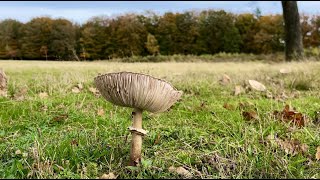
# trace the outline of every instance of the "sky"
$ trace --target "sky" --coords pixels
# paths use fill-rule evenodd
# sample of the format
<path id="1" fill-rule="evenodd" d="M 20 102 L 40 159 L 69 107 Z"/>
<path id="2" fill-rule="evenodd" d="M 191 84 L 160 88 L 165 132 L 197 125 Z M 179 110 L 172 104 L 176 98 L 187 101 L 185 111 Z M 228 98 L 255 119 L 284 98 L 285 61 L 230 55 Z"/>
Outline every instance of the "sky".
<path id="1" fill-rule="evenodd" d="M 242 13 L 246 12 L 253 13 L 258 6 L 263 14 L 277 14 L 282 13 L 281 1 L 0 1 L 0 21 L 9 18 L 18 20 L 25 23 L 35 17 L 46 16 L 53 18 L 65 18 L 73 22 L 76 22 L 82 24 L 92 17 L 97 16 L 116 16 L 127 12 L 136 13 L 142 13 L 150 10 L 160 14 L 167 12 L 183 12 L 189 10 L 201 10 L 210 9 L 223 10 L 234 13 Z M 320 14 L 320 1 L 298 1 L 299 12 L 311 15 L 316 14 Z"/>

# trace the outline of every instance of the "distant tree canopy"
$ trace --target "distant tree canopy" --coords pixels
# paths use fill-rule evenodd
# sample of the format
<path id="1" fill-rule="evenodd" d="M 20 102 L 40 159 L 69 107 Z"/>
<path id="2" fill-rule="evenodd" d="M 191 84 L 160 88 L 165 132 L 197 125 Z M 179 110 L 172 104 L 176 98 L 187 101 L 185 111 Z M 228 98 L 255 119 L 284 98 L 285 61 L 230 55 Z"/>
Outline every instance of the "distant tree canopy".
<path id="1" fill-rule="evenodd" d="M 73 23 L 66 19 L 53 19 L 49 17 L 38 17 L 33 19 L 26 23 L 22 23 L 16 20 L 10 19 L 0 21 L 0 59 L 71 60 L 88 60 L 117 58 L 133 56 L 187 54 L 197 55 L 206 54 L 215 54 L 220 52 L 233 53 L 245 53 L 264 54 L 284 51 L 284 21 L 282 15 L 267 15 L 265 16 L 247 13 L 245 14 L 234 14 L 226 12 L 222 10 L 217 11 L 213 10 L 206 10 L 202 11 L 189 11 L 181 13 L 176 13 L 168 12 L 162 15 L 158 15 L 152 12 L 147 12 L 143 14 L 124 14 L 113 18 L 100 16 L 92 18 L 85 23 L 81 25 Z M 319 32 L 320 24 L 320 16 L 311 16 L 301 15 L 301 30 L 303 38 L 304 48 L 320 46 L 320 36 Z"/>

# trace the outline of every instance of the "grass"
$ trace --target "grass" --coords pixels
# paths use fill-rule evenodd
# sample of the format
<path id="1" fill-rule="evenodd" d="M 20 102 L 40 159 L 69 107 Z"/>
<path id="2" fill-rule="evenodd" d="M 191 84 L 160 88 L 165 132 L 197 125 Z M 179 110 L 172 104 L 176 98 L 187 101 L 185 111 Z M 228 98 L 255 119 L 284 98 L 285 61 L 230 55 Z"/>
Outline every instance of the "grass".
<path id="1" fill-rule="evenodd" d="M 190 63 L 122 63 L 101 61 L 85 62 L 0 61 L 0 65 L 9 77 L 9 97 L 0 97 L 0 178 L 97 178 L 112 171 L 119 178 L 182 178 L 184 177 L 168 170 L 170 166 L 182 166 L 190 172 L 194 178 L 320 178 L 320 163 L 315 158 L 317 146 L 320 146 L 320 137 L 319 124 L 313 121 L 314 111 L 320 111 L 320 62 L 267 63 L 257 62 L 246 62 L 210 63 L 204 62 Z M 141 167 L 128 167 L 130 141 L 131 135 L 127 129 L 131 124 L 131 109 L 115 106 L 90 92 L 88 87 L 94 87 L 93 78 L 99 73 L 129 71 L 149 74 L 169 81 L 178 89 L 184 91 L 182 98 L 167 112 L 159 114 L 143 113 L 143 128 L 149 131 L 143 142 L 143 160 Z M 285 104 L 290 104 L 300 112 L 309 116 L 310 121 L 306 126 L 299 128 L 272 118 L 270 112 L 283 109 Z M 295 155 L 287 154 L 284 149 L 266 143 L 269 134 L 274 134 L 283 139 L 298 139 L 300 143 L 308 145 L 308 152 Z M 247 91 L 237 96 L 232 95 L 235 84 L 245 86 L 250 78 L 262 82 L 273 95 L 284 93 L 289 97 L 282 102 L 267 98 L 265 92 Z M 222 107 L 226 103 L 236 107 L 240 102 L 253 104 L 249 108 L 256 109 L 259 119 L 248 121 L 243 118 L 239 109 L 228 110 Z M 15 100 L 11 97 L 24 87 L 28 90 L 24 100 L 20 101 Z M 228 74 L 232 81 L 226 86 L 220 85 L 218 81 L 223 74 Z M 79 93 L 72 93 L 71 88 L 81 82 L 85 88 Z M 281 68 L 292 69 L 290 74 L 279 74 Z M 42 99 L 37 95 L 41 92 L 47 92 L 49 97 Z M 98 108 L 103 108 L 105 113 L 102 117 L 97 114 Z"/>

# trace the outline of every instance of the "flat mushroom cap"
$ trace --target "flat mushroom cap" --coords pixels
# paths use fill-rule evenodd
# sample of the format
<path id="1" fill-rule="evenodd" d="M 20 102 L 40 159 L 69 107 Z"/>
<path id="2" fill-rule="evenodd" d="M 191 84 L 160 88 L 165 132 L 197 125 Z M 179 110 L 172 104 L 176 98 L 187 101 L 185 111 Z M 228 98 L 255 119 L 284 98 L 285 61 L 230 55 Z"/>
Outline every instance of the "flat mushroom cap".
<path id="1" fill-rule="evenodd" d="M 182 91 L 178 91 L 169 83 L 163 80 L 155 78 L 151 76 L 143 74 L 128 72 L 120 72 L 118 73 L 110 73 L 98 76 L 94 78 L 95 83 L 97 88 L 105 99 L 116 105 L 127 107 L 136 108 L 149 111 L 154 113 L 163 112 L 170 108 L 182 95 Z"/>

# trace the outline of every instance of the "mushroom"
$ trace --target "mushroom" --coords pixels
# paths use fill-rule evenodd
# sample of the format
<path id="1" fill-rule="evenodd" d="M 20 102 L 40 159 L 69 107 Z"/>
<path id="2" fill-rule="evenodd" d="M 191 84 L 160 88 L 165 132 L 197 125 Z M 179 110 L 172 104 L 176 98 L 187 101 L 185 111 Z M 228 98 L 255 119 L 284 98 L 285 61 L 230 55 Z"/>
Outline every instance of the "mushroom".
<path id="1" fill-rule="evenodd" d="M 159 113 L 167 110 L 182 96 L 182 91 L 177 90 L 169 83 L 163 80 L 147 75 L 138 73 L 126 72 L 121 72 L 117 73 L 111 73 L 99 75 L 93 79 L 102 96 L 108 101 L 116 105 L 133 108 L 132 117 L 133 122 L 132 126 L 128 128 L 132 135 L 131 149 L 130 154 L 130 165 L 135 166 L 140 163 L 141 159 L 142 137 L 148 132 L 142 129 L 142 112 L 145 110 L 154 113 Z"/>

